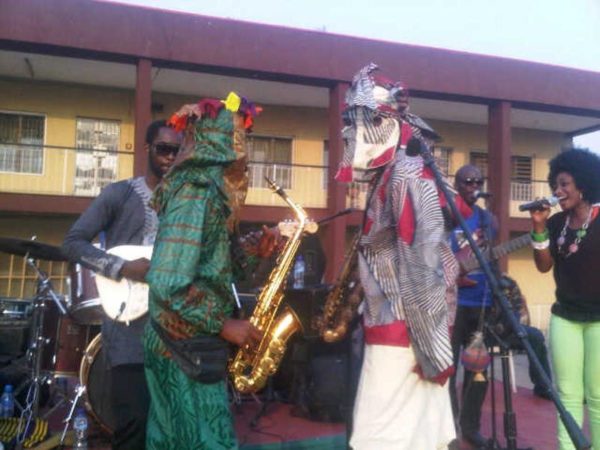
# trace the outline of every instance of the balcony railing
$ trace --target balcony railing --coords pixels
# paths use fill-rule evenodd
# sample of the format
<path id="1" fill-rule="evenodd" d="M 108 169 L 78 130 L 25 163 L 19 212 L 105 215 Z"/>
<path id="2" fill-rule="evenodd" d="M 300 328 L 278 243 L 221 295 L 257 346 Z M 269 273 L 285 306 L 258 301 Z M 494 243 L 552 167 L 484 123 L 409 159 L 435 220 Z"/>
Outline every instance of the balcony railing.
<path id="1" fill-rule="evenodd" d="M 529 217 L 529 212 L 521 212 L 517 209 L 520 204 L 534 200 L 541 197 L 546 197 L 551 195 L 551 191 L 546 180 L 533 180 L 529 182 L 524 182 L 521 180 L 513 180 L 511 183 L 510 202 L 509 211 L 511 217 L 519 218 L 520 217 Z M 346 201 L 347 207 L 363 209 L 367 198 L 368 187 L 368 183 L 352 183 L 349 187 Z M 455 183 L 452 175 L 447 177 L 451 184 Z M 487 191 L 487 179 L 481 189 Z"/>
<path id="2" fill-rule="evenodd" d="M 17 144 L 0 144 L 0 192 L 74 196 L 96 196 L 104 186 L 114 181 L 130 177 L 133 172 L 133 153 L 116 151 L 53 146 L 40 146 Z M 27 164 L 20 164 L 16 158 L 27 156 Z"/>
<path id="3" fill-rule="evenodd" d="M 79 149 L 67 147 L 22 145 L 19 152 L 19 144 L 0 144 L 0 192 L 93 197 L 97 195 L 103 187 L 112 182 L 130 177 L 133 173 L 133 153 L 129 152 L 100 150 L 96 149 Z M 249 191 L 246 201 L 248 205 L 286 206 L 282 200 L 271 192 L 265 179 L 265 175 L 277 182 L 296 202 L 305 207 L 322 208 L 326 207 L 327 197 L 327 166 L 284 164 L 252 161 L 249 165 Z M 514 179 L 511 184 L 510 213 L 511 217 L 528 217 L 528 213 L 518 212 L 519 204 L 552 194 L 546 181 L 536 180 L 529 182 Z M 366 202 L 368 183 L 354 183 L 348 186 L 346 203 L 348 207 L 363 209 Z M 28 164 L 18 164 L 14 158 L 19 153 L 28 156 Z M 39 161 L 30 161 L 33 154 Z M 451 174 L 448 178 L 451 184 L 454 178 Z"/>
<path id="4" fill-rule="evenodd" d="M 280 164 L 256 162 L 249 162 L 249 189 L 246 204 L 251 205 L 288 206 L 279 196 L 272 193 L 265 178 L 267 176 L 281 186 L 294 201 L 304 207 L 323 208 L 327 206 L 327 167 L 323 166 Z"/>

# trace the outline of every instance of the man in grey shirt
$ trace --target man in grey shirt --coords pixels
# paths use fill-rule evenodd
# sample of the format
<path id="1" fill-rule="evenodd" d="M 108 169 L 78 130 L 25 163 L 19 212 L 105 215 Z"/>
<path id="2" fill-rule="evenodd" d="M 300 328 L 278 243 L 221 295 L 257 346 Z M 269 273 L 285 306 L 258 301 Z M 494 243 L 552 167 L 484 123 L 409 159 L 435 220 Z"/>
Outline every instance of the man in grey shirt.
<path id="1" fill-rule="evenodd" d="M 121 245 L 153 245 L 159 223 L 156 214 L 149 204 L 152 192 L 172 165 L 181 144 L 181 136 L 163 121 L 154 121 L 147 129 L 145 147 L 148 152 L 148 168 L 145 176 L 120 181 L 108 185 L 79 218 L 67 233 L 63 245 L 63 251 L 70 261 L 78 263 L 107 277 L 118 280 L 122 278 L 143 282 L 149 267 L 149 260 L 143 258 L 127 261 L 94 246 L 91 242 L 103 233 L 105 250 Z M 112 442 L 112 449 L 144 449 L 147 411 L 149 407 L 149 396 L 145 380 L 141 337 L 147 319 L 146 315 L 126 325 L 105 317 L 102 324 L 102 341 L 104 356 L 110 375 L 108 396 L 115 424 Z"/>

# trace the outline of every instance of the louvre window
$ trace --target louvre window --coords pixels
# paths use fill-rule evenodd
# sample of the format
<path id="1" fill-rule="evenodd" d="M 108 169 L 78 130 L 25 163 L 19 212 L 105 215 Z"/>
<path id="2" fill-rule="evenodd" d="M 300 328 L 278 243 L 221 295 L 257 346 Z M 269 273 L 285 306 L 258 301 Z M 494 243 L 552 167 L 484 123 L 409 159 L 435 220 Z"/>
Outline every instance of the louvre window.
<path id="1" fill-rule="evenodd" d="M 0 112 L 0 171 L 22 173 L 41 174 L 43 170 L 43 154 L 44 150 L 43 146 L 45 122 L 45 117 L 37 115 L 23 114 Z"/>
<path id="2" fill-rule="evenodd" d="M 248 136 L 246 143 L 250 162 L 249 167 L 249 186 L 256 188 L 268 188 L 265 176 L 273 180 L 283 188 L 288 189 L 291 187 L 291 177 L 292 169 L 291 165 L 292 157 L 292 139 L 288 138 L 261 136 Z"/>
<path id="3" fill-rule="evenodd" d="M 532 184 L 533 170 L 532 158 L 528 156 L 511 156 L 511 200 L 518 201 L 530 201 L 533 197 L 533 188 Z M 488 173 L 488 154 L 476 151 L 470 153 L 470 163 L 478 167 L 481 171 L 483 176 L 487 181 Z"/>

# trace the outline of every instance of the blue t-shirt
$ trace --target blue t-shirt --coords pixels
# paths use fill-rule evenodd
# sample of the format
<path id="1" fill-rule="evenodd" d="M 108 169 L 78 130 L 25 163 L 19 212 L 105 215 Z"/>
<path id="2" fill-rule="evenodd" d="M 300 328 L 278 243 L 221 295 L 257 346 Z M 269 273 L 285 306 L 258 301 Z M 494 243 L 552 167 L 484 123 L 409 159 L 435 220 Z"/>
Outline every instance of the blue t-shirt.
<path id="1" fill-rule="evenodd" d="M 492 302 L 492 293 L 486 275 L 480 268 L 468 273 L 468 278 L 478 283 L 472 286 L 460 287 L 458 290 L 458 306 L 481 307 L 482 303 L 486 306 L 491 306 Z M 492 215 L 475 204 L 473 208 L 473 214 L 465 220 L 476 242 L 481 241 L 483 236 L 487 236 L 487 239 L 493 240 L 495 233 L 492 224 Z M 463 229 L 459 226 L 452 231 L 451 236 L 451 245 L 452 251 L 456 254 L 473 255 L 470 251 L 469 244 L 465 236 Z"/>

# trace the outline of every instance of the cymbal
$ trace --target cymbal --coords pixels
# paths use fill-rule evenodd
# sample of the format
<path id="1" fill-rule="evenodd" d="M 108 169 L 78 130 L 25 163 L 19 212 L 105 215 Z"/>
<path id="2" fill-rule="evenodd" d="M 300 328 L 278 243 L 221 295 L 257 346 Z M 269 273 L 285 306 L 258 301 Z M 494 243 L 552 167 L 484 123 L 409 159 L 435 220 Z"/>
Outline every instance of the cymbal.
<path id="1" fill-rule="evenodd" d="M 67 259 L 64 255 L 59 247 L 46 244 L 36 241 L 11 238 L 4 238 L 0 237 L 0 251 L 23 256 L 28 255 L 33 258 L 38 259 L 54 261 L 66 261 Z"/>

